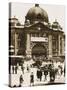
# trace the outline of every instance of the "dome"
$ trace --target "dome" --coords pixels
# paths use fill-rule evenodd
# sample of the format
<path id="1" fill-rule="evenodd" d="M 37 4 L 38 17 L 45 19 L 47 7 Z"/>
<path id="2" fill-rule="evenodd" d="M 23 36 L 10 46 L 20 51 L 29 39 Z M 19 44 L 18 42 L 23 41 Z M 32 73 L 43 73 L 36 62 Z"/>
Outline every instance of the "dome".
<path id="1" fill-rule="evenodd" d="M 55 20 L 52 25 L 52 28 L 59 30 L 63 30 L 62 29 L 57 20 L 55 18 Z"/>
<path id="2" fill-rule="evenodd" d="M 41 8 L 40 8 L 39 4 L 35 4 L 35 6 L 29 9 L 29 10 L 26 16 L 26 20 L 29 20 L 30 22 L 30 23 L 34 21 L 42 21 L 48 23 L 49 19 L 48 21 L 48 15 L 46 11 Z"/>

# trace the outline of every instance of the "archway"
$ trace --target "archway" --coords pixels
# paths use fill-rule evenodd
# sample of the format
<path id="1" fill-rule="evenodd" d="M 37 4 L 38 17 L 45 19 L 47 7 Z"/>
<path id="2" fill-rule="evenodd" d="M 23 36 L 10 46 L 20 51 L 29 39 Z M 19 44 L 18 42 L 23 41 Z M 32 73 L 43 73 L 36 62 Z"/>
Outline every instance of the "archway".
<path id="1" fill-rule="evenodd" d="M 40 60 L 47 58 L 47 51 L 45 46 L 40 44 L 36 44 L 32 49 L 32 55 L 33 59 L 42 59 Z"/>

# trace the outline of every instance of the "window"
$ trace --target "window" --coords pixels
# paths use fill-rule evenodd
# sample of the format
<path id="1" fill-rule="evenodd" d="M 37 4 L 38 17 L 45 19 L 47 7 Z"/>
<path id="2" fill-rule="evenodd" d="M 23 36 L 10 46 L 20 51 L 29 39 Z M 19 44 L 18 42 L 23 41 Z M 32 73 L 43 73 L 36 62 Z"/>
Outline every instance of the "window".
<path id="1" fill-rule="evenodd" d="M 33 33 L 32 32 L 31 37 L 35 37 L 35 33 Z"/>

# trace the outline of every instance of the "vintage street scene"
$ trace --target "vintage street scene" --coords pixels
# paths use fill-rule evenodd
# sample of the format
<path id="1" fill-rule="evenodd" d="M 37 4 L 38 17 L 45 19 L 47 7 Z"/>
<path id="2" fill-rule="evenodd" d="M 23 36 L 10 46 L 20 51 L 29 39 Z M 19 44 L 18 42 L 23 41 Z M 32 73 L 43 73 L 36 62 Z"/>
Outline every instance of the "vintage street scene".
<path id="1" fill-rule="evenodd" d="M 32 4 L 25 4 L 16 2 L 14 3 L 9 3 L 9 86 L 12 87 L 17 87 L 34 86 L 52 85 L 55 84 L 65 84 L 65 48 L 65 40 L 64 23 L 64 6 L 56 5 L 54 6 L 50 5 Z"/>

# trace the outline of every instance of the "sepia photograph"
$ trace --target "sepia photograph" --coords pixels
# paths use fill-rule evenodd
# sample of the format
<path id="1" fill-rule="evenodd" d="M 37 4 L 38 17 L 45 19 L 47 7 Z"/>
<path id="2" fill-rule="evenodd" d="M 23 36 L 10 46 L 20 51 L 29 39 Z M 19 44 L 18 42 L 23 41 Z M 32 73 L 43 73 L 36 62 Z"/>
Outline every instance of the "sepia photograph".
<path id="1" fill-rule="evenodd" d="M 35 3 L 26 3 L 16 2 L 13 2 L 9 3 L 9 21 L 8 19 L 9 25 L 9 87 L 13 87 L 11 88 L 18 87 L 22 87 L 41 86 L 50 85 L 65 84 L 65 69 L 66 65 L 65 56 L 65 7 L 62 5 L 51 5 Z"/>

